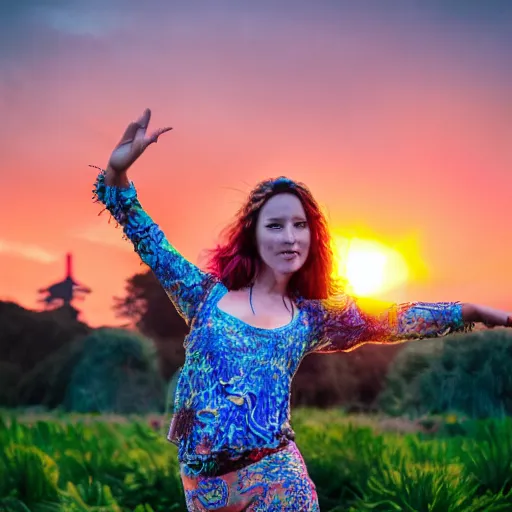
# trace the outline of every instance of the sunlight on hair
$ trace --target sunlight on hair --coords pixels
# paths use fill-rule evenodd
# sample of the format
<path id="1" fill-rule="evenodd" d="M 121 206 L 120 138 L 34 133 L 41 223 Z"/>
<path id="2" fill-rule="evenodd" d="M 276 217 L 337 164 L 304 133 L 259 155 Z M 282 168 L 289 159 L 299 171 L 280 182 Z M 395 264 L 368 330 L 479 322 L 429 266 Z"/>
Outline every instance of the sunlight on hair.
<path id="1" fill-rule="evenodd" d="M 409 268 L 405 258 L 400 252 L 377 241 L 358 238 L 344 238 L 340 236 L 334 236 L 333 240 L 337 274 L 347 280 L 347 292 L 358 297 L 375 297 L 386 292 L 397 288 L 405 284 L 409 277 Z"/>

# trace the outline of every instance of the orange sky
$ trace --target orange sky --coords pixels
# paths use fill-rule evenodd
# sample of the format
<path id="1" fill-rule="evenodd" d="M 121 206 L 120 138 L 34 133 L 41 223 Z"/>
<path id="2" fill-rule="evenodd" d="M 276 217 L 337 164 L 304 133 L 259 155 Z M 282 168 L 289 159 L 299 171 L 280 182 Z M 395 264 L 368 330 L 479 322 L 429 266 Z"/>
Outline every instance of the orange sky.
<path id="1" fill-rule="evenodd" d="M 119 324 L 112 311 L 113 297 L 122 295 L 126 278 L 143 268 L 132 248 L 90 199 L 95 173 L 87 164 L 105 165 L 126 124 L 147 107 L 153 108 L 152 127 L 170 125 L 175 128 L 144 154 L 131 173 L 143 205 L 184 255 L 196 263 L 201 249 L 211 246 L 222 227 L 230 220 L 252 186 L 266 177 L 284 175 L 305 182 L 328 212 L 331 225 L 342 232 L 362 229 L 390 246 L 413 237 L 429 275 L 387 295 L 390 300 L 463 300 L 512 310 L 511 242 L 509 207 L 512 188 L 510 30 L 511 6 L 501 2 L 456 10 L 436 1 L 420 9 L 397 0 L 386 11 L 376 2 L 364 2 L 365 8 L 342 7 L 337 2 L 262 2 L 247 4 L 225 1 L 195 9 L 172 3 L 112 1 L 107 8 L 98 1 L 55 2 L 42 8 L 33 0 L 6 10 L 0 37 L 0 144 L 3 163 L 0 175 L 0 297 L 38 309 L 36 290 L 64 277 L 65 252 L 74 253 L 74 277 L 94 290 L 78 307 L 91 325 Z"/>

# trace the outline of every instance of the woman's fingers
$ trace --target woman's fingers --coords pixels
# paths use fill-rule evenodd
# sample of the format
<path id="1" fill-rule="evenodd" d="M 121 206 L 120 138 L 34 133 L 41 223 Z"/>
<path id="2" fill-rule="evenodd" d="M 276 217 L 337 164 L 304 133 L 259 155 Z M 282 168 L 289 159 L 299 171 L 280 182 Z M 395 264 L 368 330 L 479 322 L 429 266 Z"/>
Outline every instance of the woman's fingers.
<path id="1" fill-rule="evenodd" d="M 136 122 L 137 126 L 138 125 L 135 136 L 136 139 L 144 139 L 149 123 L 151 115 L 151 110 L 148 108 L 146 108 L 143 113 Z"/>
<path id="2" fill-rule="evenodd" d="M 126 129 L 117 146 L 123 145 L 131 142 L 137 138 L 144 138 L 149 122 L 151 115 L 150 109 L 145 109 L 141 116 L 135 121 L 130 123 Z"/>
<path id="3" fill-rule="evenodd" d="M 129 124 L 120 140 L 116 147 L 132 142 L 135 138 L 137 132 L 140 127 L 140 126 L 137 122 L 133 122 Z"/>
<path id="4" fill-rule="evenodd" d="M 136 122 L 142 127 L 146 128 L 148 127 L 151 115 L 151 110 L 147 107 L 142 114 Z"/>
<path id="5" fill-rule="evenodd" d="M 120 170 L 128 168 L 144 151 L 151 143 L 156 143 L 159 137 L 166 132 L 173 129 L 170 127 L 160 128 L 156 130 L 148 137 L 146 134 L 151 115 L 150 109 L 145 109 L 142 115 L 135 121 L 130 123 L 126 129 L 120 141 L 115 148 L 112 153 L 108 164 L 114 169 Z"/>
<path id="6" fill-rule="evenodd" d="M 160 128 L 154 131 L 146 141 L 146 143 L 145 147 L 153 143 L 156 143 L 158 139 L 162 134 L 171 130 L 172 130 L 172 127 L 166 127 L 164 128 Z"/>

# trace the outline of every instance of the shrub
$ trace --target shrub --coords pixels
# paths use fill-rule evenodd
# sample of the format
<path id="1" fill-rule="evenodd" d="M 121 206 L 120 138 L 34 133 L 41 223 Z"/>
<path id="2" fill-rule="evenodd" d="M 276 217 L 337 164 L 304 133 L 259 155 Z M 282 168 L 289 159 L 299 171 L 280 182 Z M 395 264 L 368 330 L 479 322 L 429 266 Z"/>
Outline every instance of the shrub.
<path id="1" fill-rule="evenodd" d="M 379 406 L 389 414 L 416 417 L 426 414 L 438 414 L 457 412 L 476 418 L 499 417 L 512 414 L 512 373 L 510 369 L 512 362 L 512 335 L 506 330 L 489 330 L 463 334 L 453 335 L 443 339 L 430 339 L 411 342 L 400 352 L 391 366 L 386 381 L 386 387 L 379 397 Z"/>
<path id="2" fill-rule="evenodd" d="M 120 329 L 99 329 L 85 339 L 82 354 L 72 373 L 71 379 L 67 390 L 64 405 L 67 410 L 82 412 L 92 412 L 141 413 L 163 409 L 165 396 L 164 384 L 159 374 L 156 353 L 151 342 L 138 334 Z"/>
<path id="3" fill-rule="evenodd" d="M 85 338 L 70 341 L 55 352 L 50 354 L 39 363 L 21 379 L 17 387 L 15 400 L 17 405 L 41 405 L 47 408 L 52 409 L 60 406 L 64 401 L 65 395 L 70 382 L 73 371 L 82 356 Z"/>
<path id="4" fill-rule="evenodd" d="M 22 375 L 22 369 L 17 365 L 12 363 L 0 361 L 0 405 L 7 406 L 12 406 L 16 405 L 16 387 Z"/>

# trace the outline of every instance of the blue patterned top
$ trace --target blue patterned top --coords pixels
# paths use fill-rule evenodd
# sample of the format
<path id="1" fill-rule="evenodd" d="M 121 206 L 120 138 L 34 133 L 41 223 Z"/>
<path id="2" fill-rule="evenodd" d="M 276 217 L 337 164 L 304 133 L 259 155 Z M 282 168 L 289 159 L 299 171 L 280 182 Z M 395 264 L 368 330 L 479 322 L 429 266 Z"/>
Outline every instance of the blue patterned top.
<path id="1" fill-rule="evenodd" d="M 351 297 L 345 296 L 324 300 L 296 299 L 297 312 L 289 324 L 275 329 L 266 329 L 252 326 L 220 309 L 217 304 L 229 290 L 215 276 L 201 270 L 182 256 L 168 241 L 161 230 L 142 208 L 133 183 L 127 188 L 105 186 L 105 173 L 101 171 L 96 181 L 94 194 L 123 228 L 125 234 L 142 260 L 152 269 L 179 313 L 191 329 L 184 342 L 186 356 L 176 388 L 175 409 L 167 438 L 177 445 L 180 463 L 203 463 L 221 454 L 235 458 L 245 450 L 261 448 L 274 448 L 294 437 L 290 422 L 290 391 L 292 379 L 304 357 L 311 352 L 327 353 L 352 350 L 366 342 L 387 343 L 427 337 L 441 336 L 464 329 L 461 304 L 457 302 L 422 303 L 418 302 L 396 305 L 379 316 L 365 314 Z"/>

